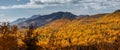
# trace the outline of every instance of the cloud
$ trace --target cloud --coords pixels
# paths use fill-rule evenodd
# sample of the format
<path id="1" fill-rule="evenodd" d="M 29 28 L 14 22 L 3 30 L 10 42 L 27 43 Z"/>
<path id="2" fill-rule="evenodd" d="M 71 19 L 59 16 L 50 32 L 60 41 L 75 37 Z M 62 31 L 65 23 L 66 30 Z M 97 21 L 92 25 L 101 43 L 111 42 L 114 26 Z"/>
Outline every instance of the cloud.
<path id="1" fill-rule="evenodd" d="M 1 17 L 5 16 L 5 14 L 0 14 L 0 18 Z"/>
<path id="2" fill-rule="evenodd" d="M 97 9 L 95 10 L 100 9 L 104 9 L 111 8 L 115 8 L 119 9 L 120 8 L 120 4 L 117 3 L 120 3 L 120 0 L 30 0 L 30 2 L 23 5 L 19 5 L 7 6 L 0 6 L 0 9 L 9 9 L 22 8 L 43 8 L 49 6 L 57 6 L 64 5 L 62 6 L 68 5 L 72 7 L 72 6 L 77 5 L 81 7 L 82 7 L 82 8 L 87 10 L 88 9 Z"/>
<path id="3" fill-rule="evenodd" d="M 27 4 L 25 5 L 19 5 L 7 6 L 0 6 L 0 9 L 9 9 L 22 8 L 43 8 L 45 6 L 43 5 L 33 5 Z"/>
<path id="4" fill-rule="evenodd" d="M 44 4 L 65 4 L 72 3 L 76 3 L 80 0 L 37 0 L 37 2 Z"/>
<path id="5" fill-rule="evenodd" d="M 38 4 L 37 5 L 37 0 L 33 1 L 34 0 L 30 0 L 30 2 L 23 5 L 18 5 L 6 6 L 0 6 L 0 9 L 9 9 L 22 8 L 40 8 L 44 7 L 44 5 Z"/>

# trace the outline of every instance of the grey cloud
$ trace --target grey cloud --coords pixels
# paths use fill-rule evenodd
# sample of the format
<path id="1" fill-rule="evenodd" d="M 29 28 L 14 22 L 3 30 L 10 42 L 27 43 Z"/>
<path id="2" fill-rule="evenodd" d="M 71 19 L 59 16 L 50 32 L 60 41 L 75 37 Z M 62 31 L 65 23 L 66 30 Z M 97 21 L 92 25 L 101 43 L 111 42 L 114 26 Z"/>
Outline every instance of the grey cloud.
<path id="1" fill-rule="evenodd" d="M 120 1 L 120 0 L 30 0 L 30 2 L 24 5 L 20 5 L 6 6 L 0 6 L 0 9 L 4 9 L 17 8 L 40 8 L 52 6 L 57 6 L 64 5 L 62 6 L 68 5 L 72 7 L 72 6 L 76 6 L 76 4 L 79 8 L 80 6 L 80 9 L 90 10 L 93 9 L 101 9 L 114 8 L 112 9 L 118 8 L 116 9 L 120 8 L 120 3 L 119 5 Z"/>

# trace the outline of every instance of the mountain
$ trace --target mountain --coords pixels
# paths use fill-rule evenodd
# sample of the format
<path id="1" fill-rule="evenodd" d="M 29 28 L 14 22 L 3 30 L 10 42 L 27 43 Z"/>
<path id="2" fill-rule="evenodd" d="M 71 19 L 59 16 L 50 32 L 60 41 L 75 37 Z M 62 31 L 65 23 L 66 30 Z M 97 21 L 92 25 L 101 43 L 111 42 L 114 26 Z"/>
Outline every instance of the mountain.
<path id="1" fill-rule="evenodd" d="M 59 19 L 65 19 L 63 18 L 72 19 L 70 20 L 75 19 L 86 19 L 87 20 L 89 18 L 98 18 L 102 16 L 106 15 L 106 12 L 105 14 L 101 14 L 89 15 L 80 15 L 78 16 L 73 14 L 69 12 L 54 12 L 56 13 L 52 13 L 47 15 L 33 15 L 32 17 L 28 18 L 21 18 L 11 23 L 14 24 L 15 24 L 23 28 L 24 27 L 26 27 L 30 25 L 31 24 L 33 24 L 37 27 L 45 25 Z"/>
<path id="2" fill-rule="evenodd" d="M 10 24 L 14 25 L 18 25 L 17 24 L 27 20 L 27 18 L 20 18 L 16 20 L 10 23 Z"/>
<path id="3" fill-rule="evenodd" d="M 35 15 L 31 17 L 33 18 L 29 18 L 28 20 L 18 23 L 18 26 L 22 27 L 26 27 L 31 24 L 34 23 L 35 23 L 36 28 L 37 27 L 42 26 L 55 20 L 64 18 L 73 19 L 77 17 L 77 16 L 69 12 L 57 12 L 55 13 L 54 13 L 46 15 L 41 15 L 43 16 L 39 15 Z M 38 17 L 33 17 L 36 16 Z"/>
<path id="4" fill-rule="evenodd" d="M 20 18 L 10 23 L 10 24 L 14 25 L 18 25 L 18 24 L 27 20 L 31 20 L 40 16 L 41 15 L 33 15 L 32 17 L 28 18 Z"/>
<path id="5" fill-rule="evenodd" d="M 51 42 L 52 44 L 56 44 L 55 45 L 54 47 L 58 48 L 58 50 L 59 50 L 60 47 L 64 47 L 65 48 L 66 46 L 66 49 L 69 48 L 68 46 L 72 46 L 71 48 L 73 48 L 73 46 L 76 46 L 75 48 L 79 48 L 78 47 L 83 48 L 94 48 L 92 49 L 90 49 L 90 50 L 91 50 L 95 49 L 96 50 L 102 49 L 107 50 L 105 49 L 111 50 L 111 49 L 115 50 L 116 48 L 120 48 L 120 47 L 117 47 L 120 46 L 120 11 L 114 11 L 116 12 L 105 14 L 100 14 L 92 15 L 88 17 L 84 17 L 81 19 L 76 19 L 72 20 L 66 19 L 60 19 L 59 21 L 59 19 L 48 24 L 42 27 L 39 27 L 35 30 L 37 34 L 38 33 L 41 36 L 41 35 L 45 37 L 40 37 L 39 38 L 40 40 L 38 40 L 40 43 L 36 43 L 40 46 L 46 47 L 51 46 Z M 50 37 L 51 38 L 51 37 L 53 38 L 54 36 L 54 40 L 55 40 L 54 43 L 52 42 L 54 41 L 51 41 Z M 89 50 L 87 49 L 82 49 L 83 50 Z M 40 39 L 44 39 L 45 40 L 42 40 Z M 114 48 L 113 48 L 114 46 L 116 47 Z M 48 36 L 51 35 L 52 35 L 52 36 Z M 48 39 L 49 39 L 50 39 L 49 41 Z M 118 45 L 116 46 L 114 45 Z M 63 48 L 62 50 L 64 50 Z M 80 50 L 80 49 L 77 49 L 79 50 Z"/>

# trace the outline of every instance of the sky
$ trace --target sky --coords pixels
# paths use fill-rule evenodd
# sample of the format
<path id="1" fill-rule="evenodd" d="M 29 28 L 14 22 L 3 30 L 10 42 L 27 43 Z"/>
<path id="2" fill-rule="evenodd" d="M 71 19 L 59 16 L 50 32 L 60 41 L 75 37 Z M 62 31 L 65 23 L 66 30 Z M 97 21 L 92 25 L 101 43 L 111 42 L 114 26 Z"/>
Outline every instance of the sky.
<path id="1" fill-rule="evenodd" d="M 12 22 L 13 21 L 19 18 L 27 18 L 32 16 L 33 15 L 38 15 L 36 14 L 42 15 L 49 14 L 55 12 L 62 11 L 66 12 L 70 12 L 77 15 L 87 15 L 87 14 L 89 15 L 94 14 L 105 13 L 109 13 L 114 11 L 120 9 L 120 0 L 0 0 L 0 20 L 1 22 L 6 21 Z"/>

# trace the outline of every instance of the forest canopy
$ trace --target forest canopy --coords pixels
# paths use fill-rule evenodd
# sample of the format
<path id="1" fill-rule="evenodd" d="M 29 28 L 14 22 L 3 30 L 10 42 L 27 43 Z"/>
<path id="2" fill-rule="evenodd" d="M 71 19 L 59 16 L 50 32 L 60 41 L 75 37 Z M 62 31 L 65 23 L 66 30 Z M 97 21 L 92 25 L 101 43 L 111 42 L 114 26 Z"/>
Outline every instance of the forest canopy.
<path id="1" fill-rule="evenodd" d="M 105 15 L 98 18 L 97 18 L 93 16 L 87 17 L 77 18 L 70 20 L 72 19 L 59 19 L 48 24 L 38 28 L 34 28 L 33 25 L 31 25 L 27 28 L 29 29 L 18 29 L 16 25 L 12 26 L 9 27 L 7 24 L 0 26 L 0 50 L 21 50 L 19 49 L 25 50 L 29 49 L 42 50 L 54 50 L 58 49 L 63 50 L 71 49 L 76 50 L 89 50 L 87 49 L 94 50 L 92 49 L 99 50 L 117 50 L 115 49 L 119 50 L 120 48 L 120 11 L 115 11 L 117 12 L 110 13 Z M 35 48 L 32 48 L 33 47 Z"/>

